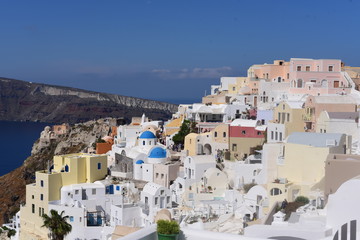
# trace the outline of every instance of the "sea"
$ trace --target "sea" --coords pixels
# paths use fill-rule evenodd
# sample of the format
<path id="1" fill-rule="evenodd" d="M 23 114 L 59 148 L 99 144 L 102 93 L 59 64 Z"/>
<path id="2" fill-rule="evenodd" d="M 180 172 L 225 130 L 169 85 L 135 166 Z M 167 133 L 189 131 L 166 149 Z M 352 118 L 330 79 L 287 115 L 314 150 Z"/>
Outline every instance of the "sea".
<path id="1" fill-rule="evenodd" d="M 1 163 L 0 172 L 0 176 L 4 175 L 22 165 L 25 159 L 31 155 L 31 151 L 33 144 L 40 136 L 41 131 L 43 130 L 45 126 L 51 125 L 51 124 L 35 122 L 22 122 L 0 121 L 0 165 Z"/>

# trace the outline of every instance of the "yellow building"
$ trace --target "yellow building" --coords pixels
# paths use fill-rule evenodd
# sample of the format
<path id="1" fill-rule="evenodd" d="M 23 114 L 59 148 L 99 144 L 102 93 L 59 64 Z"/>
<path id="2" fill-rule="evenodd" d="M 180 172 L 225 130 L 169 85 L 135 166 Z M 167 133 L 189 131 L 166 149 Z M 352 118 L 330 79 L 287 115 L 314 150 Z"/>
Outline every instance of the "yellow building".
<path id="1" fill-rule="evenodd" d="M 182 115 L 179 116 L 181 117 L 172 120 L 166 125 L 164 127 L 166 136 L 170 136 L 178 132 L 179 131 L 184 119 L 184 116 Z"/>
<path id="2" fill-rule="evenodd" d="M 42 214 L 48 213 L 48 202 L 53 201 L 60 200 L 60 195 L 61 187 L 66 185 L 82 183 L 91 183 L 105 178 L 107 174 L 107 155 L 80 154 L 74 154 L 54 156 L 54 162 L 53 169 L 49 171 L 40 171 L 36 172 L 36 182 L 26 186 L 26 205 L 22 206 L 20 210 L 20 220 L 21 228 L 20 239 L 48 239 L 47 235 L 48 233 L 47 229 L 40 227 L 43 225 Z"/>
<path id="3" fill-rule="evenodd" d="M 213 129 L 209 132 L 199 134 L 193 133 L 188 134 L 185 138 L 184 144 L 184 148 L 187 152 L 187 156 L 202 155 L 209 155 L 217 153 L 218 150 L 222 150 L 229 149 L 229 124 L 219 124 Z"/>
<path id="4" fill-rule="evenodd" d="M 235 84 L 229 84 L 228 89 L 228 94 L 234 95 L 239 94 L 241 89 L 247 87 L 249 82 L 247 77 L 237 77 L 236 80 Z"/>
<path id="5" fill-rule="evenodd" d="M 198 146 L 197 141 L 198 143 L 197 139 L 198 141 L 200 137 L 200 134 L 192 133 L 189 134 L 185 136 L 184 145 L 184 149 L 187 153 L 187 156 L 192 156 L 197 155 L 199 154 L 197 146 Z"/>
<path id="6" fill-rule="evenodd" d="M 305 133 L 295 132 L 289 136 L 283 151 L 284 155 L 280 157 L 277 163 L 278 179 L 274 179 L 273 183 L 268 184 L 268 188 L 270 197 L 270 204 L 275 202 L 284 200 L 285 198 L 289 201 L 293 201 L 298 196 L 305 196 L 311 198 L 313 193 L 317 191 L 324 192 L 325 163 L 329 153 L 345 153 L 350 145 L 345 134 L 333 134 Z"/>
<path id="7" fill-rule="evenodd" d="M 278 106 L 274 108 L 273 118 L 274 120 L 268 122 L 268 127 L 267 142 L 280 142 L 285 140 L 287 136 L 294 132 L 305 132 L 304 127 L 304 122 L 302 117 L 305 112 L 303 107 L 304 103 L 302 102 L 281 102 Z"/>

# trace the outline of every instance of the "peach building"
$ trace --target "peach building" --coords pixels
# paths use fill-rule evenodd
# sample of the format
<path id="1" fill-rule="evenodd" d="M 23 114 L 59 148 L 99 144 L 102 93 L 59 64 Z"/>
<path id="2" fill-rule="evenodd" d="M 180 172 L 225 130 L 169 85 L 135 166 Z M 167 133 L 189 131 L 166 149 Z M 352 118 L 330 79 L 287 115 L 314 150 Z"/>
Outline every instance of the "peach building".
<path id="1" fill-rule="evenodd" d="M 54 125 L 53 127 L 53 131 L 56 135 L 60 135 L 65 134 L 70 130 L 70 128 L 69 124 L 62 123 L 64 124 L 60 125 Z"/>
<path id="2" fill-rule="evenodd" d="M 356 100 L 350 96 L 346 95 L 334 95 L 330 96 L 309 96 L 305 102 L 305 112 L 303 116 L 303 119 L 305 123 L 305 127 L 306 131 L 310 132 L 314 132 L 316 129 L 316 123 L 322 111 L 333 112 L 357 112 L 357 107 Z"/>
<path id="3" fill-rule="evenodd" d="M 153 172 L 154 176 L 153 177 L 154 183 L 161 185 L 167 188 L 171 187 L 170 186 L 175 180 L 178 176 L 178 173 L 180 165 L 178 164 L 174 164 L 169 163 L 165 164 L 154 164 Z"/>
<path id="4" fill-rule="evenodd" d="M 360 155 L 340 154 L 329 154 L 326 160 L 325 167 L 325 200 L 327 201 L 329 195 L 335 193 L 340 186 L 345 182 L 359 175 L 360 173 Z"/>
<path id="5" fill-rule="evenodd" d="M 290 63 L 283 60 L 274 60 L 273 64 L 268 64 L 266 63 L 261 65 L 257 64 L 258 65 L 252 65 L 248 70 L 248 77 L 250 81 L 253 80 L 266 79 L 267 81 L 278 82 L 288 82 L 289 80 L 289 67 Z"/>

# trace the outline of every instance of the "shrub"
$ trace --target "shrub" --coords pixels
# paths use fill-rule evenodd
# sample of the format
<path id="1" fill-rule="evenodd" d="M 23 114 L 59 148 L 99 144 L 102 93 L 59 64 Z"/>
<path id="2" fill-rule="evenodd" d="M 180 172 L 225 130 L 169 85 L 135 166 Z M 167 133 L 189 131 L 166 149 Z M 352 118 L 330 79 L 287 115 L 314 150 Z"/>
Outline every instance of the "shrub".
<path id="1" fill-rule="evenodd" d="M 161 220 L 157 221 L 157 232 L 161 234 L 165 234 L 167 235 L 174 234 L 178 234 L 180 232 L 180 228 L 178 223 L 175 221 L 174 221 Z"/>
<path id="2" fill-rule="evenodd" d="M 304 205 L 309 203 L 309 199 L 307 197 L 303 196 L 298 196 L 295 200 L 295 202 L 301 203 L 304 204 Z"/>

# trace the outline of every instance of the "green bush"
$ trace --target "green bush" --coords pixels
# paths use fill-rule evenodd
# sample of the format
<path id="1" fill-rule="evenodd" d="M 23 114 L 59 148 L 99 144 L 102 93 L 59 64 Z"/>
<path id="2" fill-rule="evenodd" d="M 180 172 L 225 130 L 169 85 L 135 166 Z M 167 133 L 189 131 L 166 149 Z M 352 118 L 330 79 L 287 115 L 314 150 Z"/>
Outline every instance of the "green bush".
<path id="1" fill-rule="evenodd" d="M 174 234 L 178 234 L 180 232 L 180 228 L 178 223 L 175 221 L 174 221 L 161 220 L 157 221 L 157 232 L 161 234 L 165 234 L 167 235 Z"/>
<path id="2" fill-rule="evenodd" d="M 309 199 L 307 197 L 303 196 L 298 196 L 295 200 L 295 202 L 301 203 L 304 204 L 304 205 L 309 203 Z"/>
<path id="3" fill-rule="evenodd" d="M 7 234 L 8 238 L 12 238 L 10 237 L 15 236 L 16 232 L 17 231 L 12 229 L 10 230 L 9 230 Z"/>

